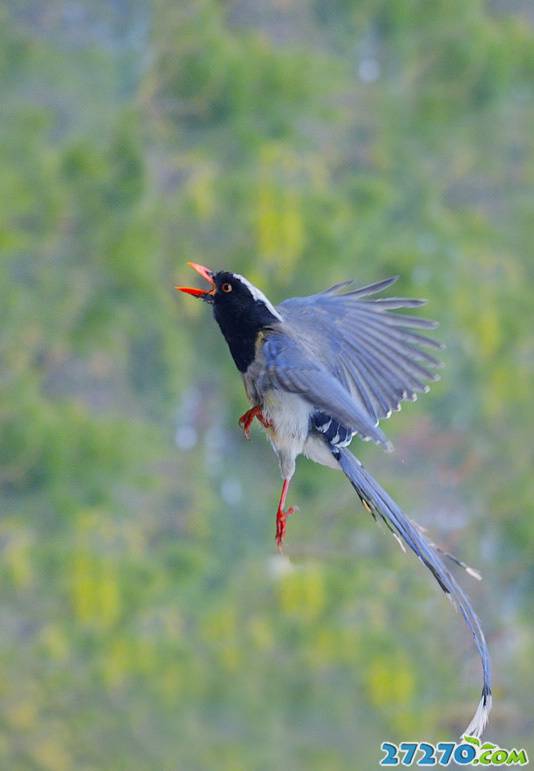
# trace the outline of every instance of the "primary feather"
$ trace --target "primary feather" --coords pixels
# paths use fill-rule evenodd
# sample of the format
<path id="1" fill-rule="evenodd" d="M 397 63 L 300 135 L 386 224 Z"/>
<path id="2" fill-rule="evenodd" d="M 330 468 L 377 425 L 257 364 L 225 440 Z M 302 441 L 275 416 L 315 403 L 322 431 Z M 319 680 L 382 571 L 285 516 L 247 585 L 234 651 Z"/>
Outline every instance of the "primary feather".
<path id="1" fill-rule="evenodd" d="M 393 284 L 399 277 L 393 277 L 357 289 L 349 290 L 350 282 L 342 282 L 319 294 L 285 300 L 278 307 L 285 323 L 304 337 L 313 339 L 316 352 L 325 368 L 336 378 L 374 422 L 390 416 L 392 412 L 399 410 L 402 402 L 417 399 L 417 394 L 428 390 L 428 382 L 438 381 L 439 375 L 433 370 L 442 365 L 440 361 L 426 351 L 425 346 L 440 350 L 443 346 L 414 329 L 433 329 L 438 325 L 429 320 L 393 312 L 400 309 L 420 307 L 424 301 L 407 298 L 370 298 Z"/>

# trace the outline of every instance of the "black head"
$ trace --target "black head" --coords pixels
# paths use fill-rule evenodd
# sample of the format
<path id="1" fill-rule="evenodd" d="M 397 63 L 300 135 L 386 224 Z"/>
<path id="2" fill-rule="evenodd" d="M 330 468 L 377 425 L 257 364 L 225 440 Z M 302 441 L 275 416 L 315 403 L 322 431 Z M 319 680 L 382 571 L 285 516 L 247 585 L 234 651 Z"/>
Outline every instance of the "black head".
<path id="1" fill-rule="evenodd" d="M 179 286 L 179 290 L 200 298 L 212 305 L 215 318 L 228 344 L 236 365 L 244 373 L 254 358 L 258 331 L 277 324 L 282 320 L 280 315 L 264 294 L 241 275 L 226 271 L 213 272 L 209 269 L 194 263 L 189 263 L 198 273 L 210 283 L 210 289 L 204 290 Z"/>

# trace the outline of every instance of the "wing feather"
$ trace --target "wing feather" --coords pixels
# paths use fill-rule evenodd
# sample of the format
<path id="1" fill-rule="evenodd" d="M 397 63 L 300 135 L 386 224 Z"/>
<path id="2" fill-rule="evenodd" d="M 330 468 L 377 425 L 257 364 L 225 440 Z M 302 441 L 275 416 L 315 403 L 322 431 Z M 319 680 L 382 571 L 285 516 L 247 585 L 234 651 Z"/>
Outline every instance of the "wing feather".
<path id="1" fill-rule="evenodd" d="M 417 399 L 417 394 L 428 391 L 428 383 L 439 380 L 439 374 L 434 371 L 442 363 L 424 348 L 442 349 L 443 345 L 420 331 L 434 329 L 438 324 L 434 321 L 396 311 L 421 307 L 427 301 L 411 298 L 393 297 L 387 298 L 373 297 L 394 284 L 398 277 L 394 276 L 359 288 L 351 289 L 351 282 L 342 282 L 319 294 L 308 297 L 289 299 L 280 304 L 279 309 L 286 322 L 296 331 L 312 341 L 318 358 L 324 367 L 352 397 L 373 421 L 390 416 L 391 412 L 399 410 L 403 401 Z"/>
<path id="2" fill-rule="evenodd" d="M 371 352 L 375 351 L 378 354 L 390 365 L 390 369 L 395 370 L 395 368 L 409 376 L 420 377 L 427 380 L 436 381 L 440 379 L 439 375 L 418 363 L 413 355 L 409 357 L 400 347 L 394 347 L 387 343 L 372 337 L 369 333 L 364 337 L 359 331 L 355 338 L 364 350 Z"/>
<path id="3" fill-rule="evenodd" d="M 301 341 L 294 339 L 282 331 L 271 333 L 265 340 L 262 347 L 268 385 L 277 387 L 292 393 L 298 393 L 314 407 L 325 412 L 346 428 L 366 439 L 371 439 L 388 447 L 388 440 L 377 425 L 378 421 L 365 410 L 360 407 L 340 379 L 326 369 Z"/>
<path id="4" fill-rule="evenodd" d="M 379 413 L 373 397 L 373 393 L 366 382 L 365 378 L 361 376 L 361 373 L 354 364 L 350 365 L 342 361 L 340 368 L 342 383 L 346 388 L 363 406 L 370 416 L 374 423 L 378 423 Z"/>
<path id="5" fill-rule="evenodd" d="M 396 355 L 408 363 L 419 361 L 424 361 L 429 365 L 433 367 L 441 367 L 443 363 L 425 351 L 407 343 L 396 339 L 390 335 L 383 334 L 379 327 L 368 325 L 365 331 L 365 338 L 383 347 L 388 349 L 391 353 Z M 428 372 L 424 375 L 430 379 L 434 377 L 435 373 Z M 360 330 L 356 326 L 355 331 L 356 335 L 360 334 Z M 347 328 L 352 330 L 352 326 L 347 324 Z"/>
<path id="6" fill-rule="evenodd" d="M 435 321 L 409 315 L 402 315 L 394 314 L 389 311 L 385 311 L 379 307 L 374 309 L 364 307 L 364 302 L 357 305 L 354 302 L 354 307 L 352 311 L 355 317 L 359 317 L 365 320 L 380 320 L 385 326 L 400 327 L 416 327 L 430 329 L 435 329 L 439 324 Z M 366 303 L 370 306 L 372 304 Z"/>
<path id="7" fill-rule="evenodd" d="M 415 392 L 424 393 L 427 389 L 426 385 L 413 374 L 396 365 L 392 365 L 388 357 L 381 354 L 379 350 L 361 344 L 360 340 L 356 339 L 349 344 L 358 357 L 365 361 L 375 378 L 379 378 L 379 382 L 389 387 L 394 396 L 401 400 L 408 399 L 413 400 Z"/>
<path id="8" fill-rule="evenodd" d="M 377 413 L 379 417 L 386 417 L 391 410 L 396 409 L 397 405 L 403 397 L 404 391 L 395 374 L 386 368 L 382 362 L 376 359 L 369 352 L 365 352 L 358 357 L 358 367 L 359 371 L 371 390 L 377 406 Z"/>
<path id="9" fill-rule="evenodd" d="M 353 299 L 371 295 L 380 292 L 394 284 L 400 277 L 397 275 L 364 286 L 345 293 L 344 297 Z M 344 288 L 352 284 L 352 279 L 335 285 L 322 294 L 338 294 L 340 288 Z"/>

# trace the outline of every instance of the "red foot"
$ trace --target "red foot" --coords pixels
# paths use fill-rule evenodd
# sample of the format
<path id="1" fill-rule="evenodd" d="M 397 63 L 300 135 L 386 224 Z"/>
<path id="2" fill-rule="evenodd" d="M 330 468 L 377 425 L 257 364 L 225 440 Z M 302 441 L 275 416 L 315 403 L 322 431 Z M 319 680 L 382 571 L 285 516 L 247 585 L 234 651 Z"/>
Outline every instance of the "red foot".
<path id="1" fill-rule="evenodd" d="M 286 531 L 287 523 L 287 517 L 298 511 L 298 507 L 289 507 L 286 511 L 284 508 L 286 498 L 289 486 L 289 479 L 285 479 L 283 483 L 280 499 L 276 516 L 276 542 L 279 552 L 283 553 L 283 543 Z"/>
<path id="2" fill-rule="evenodd" d="M 266 419 L 263 414 L 260 406 L 256 405 L 243 414 L 239 419 L 239 424 L 243 431 L 246 438 L 249 439 L 250 428 L 253 422 L 256 417 L 265 428 L 270 428 L 272 425 L 271 421 Z"/>
<path id="3" fill-rule="evenodd" d="M 299 508 L 291 506 L 286 510 L 279 508 L 276 515 L 276 542 L 279 553 L 282 553 L 287 524 L 287 517 L 295 513 Z"/>

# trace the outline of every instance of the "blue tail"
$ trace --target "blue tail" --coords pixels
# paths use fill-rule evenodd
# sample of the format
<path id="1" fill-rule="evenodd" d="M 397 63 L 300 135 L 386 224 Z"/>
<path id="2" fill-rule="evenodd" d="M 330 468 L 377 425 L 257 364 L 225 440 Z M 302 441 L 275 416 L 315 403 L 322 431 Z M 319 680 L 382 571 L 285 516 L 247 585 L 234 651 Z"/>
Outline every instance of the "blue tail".
<path id="1" fill-rule="evenodd" d="M 432 573 L 442 589 L 461 612 L 472 634 L 481 659 L 483 678 L 483 687 L 480 701 L 473 719 L 462 735 L 480 737 L 487 722 L 492 703 L 491 686 L 491 668 L 488 647 L 478 618 L 465 593 L 445 566 L 434 548 L 387 493 L 386 493 L 348 449 L 332 447 L 332 452 L 366 508 L 375 516 L 380 516 L 396 536 L 400 537 Z"/>

